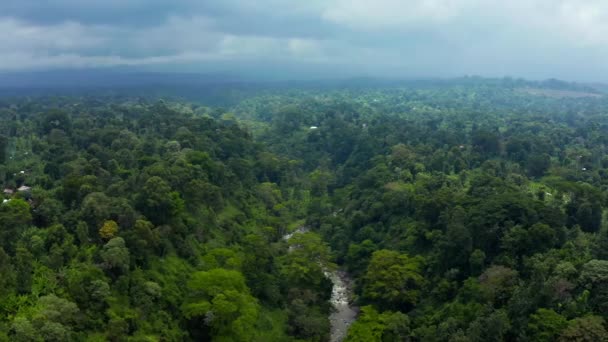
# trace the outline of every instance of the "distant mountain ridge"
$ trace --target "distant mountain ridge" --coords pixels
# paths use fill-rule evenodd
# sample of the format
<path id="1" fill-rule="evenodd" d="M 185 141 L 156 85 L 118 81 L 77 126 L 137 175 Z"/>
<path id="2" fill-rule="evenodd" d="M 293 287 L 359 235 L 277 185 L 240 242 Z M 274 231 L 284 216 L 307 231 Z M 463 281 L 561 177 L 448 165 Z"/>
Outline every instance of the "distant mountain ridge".
<path id="1" fill-rule="evenodd" d="M 562 81 L 554 79 L 535 81 L 509 77 L 499 78 L 486 78 L 478 76 L 467 76 L 455 78 L 411 78 L 351 77 L 328 79 L 272 79 L 237 73 L 150 72 L 125 69 L 73 69 L 66 70 L 15 72 L 0 73 L 0 97 L 86 95 L 97 95 L 151 97 L 167 97 L 184 99 L 216 106 L 229 106 L 245 98 L 266 90 L 322 88 L 327 90 L 338 89 L 365 89 L 375 87 L 402 87 L 420 89 L 484 85 L 490 87 L 503 87 L 513 89 L 547 89 L 559 91 L 580 92 L 595 94 L 608 94 L 608 84 L 588 84 Z"/>
<path id="2" fill-rule="evenodd" d="M 209 74 L 187 73 L 155 72 L 121 71 L 102 69 L 86 69 L 84 70 L 65 70 L 0 73 L 0 88 L 59 88 L 82 87 L 125 87 L 159 85 L 191 85 L 243 81 L 233 75 L 223 74 Z"/>
<path id="3" fill-rule="evenodd" d="M 377 84 L 390 85 L 426 84 L 431 85 L 448 85 L 456 83 L 471 84 L 483 83 L 507 86 L 511 85 L 522 86 L 530 86 L 561 90 L 580 90 L 584 91 L 608 89 L 608 84 L 598 83 L 578 83 L 554 79 L 540 80 L 528 80 L 521 78 L 489 78 L 477 76 L 468 76 L 453 78 L 393 78 L 371 77 L 347 77 L 331 79 L 301 79 L 297 78 L 269 79 L 242 74 L 232 73 L 157 72 L 116 69 L 72 69 L 68 70 L 0 72 L 0 88 L 49 88 L 90 87 L 121 87 L 161 85 L 180 85 L 239 84 L 251 83 L 272 85 L 283 84 L 290 84 L 303 85 L 308 84 L 355 85 Z"/>

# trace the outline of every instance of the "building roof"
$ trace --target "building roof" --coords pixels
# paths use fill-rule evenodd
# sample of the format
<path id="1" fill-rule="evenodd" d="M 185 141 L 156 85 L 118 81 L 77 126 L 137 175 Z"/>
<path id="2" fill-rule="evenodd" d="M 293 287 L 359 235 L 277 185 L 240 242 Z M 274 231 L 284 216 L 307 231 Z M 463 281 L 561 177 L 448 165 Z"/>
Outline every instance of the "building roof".
<path id="1" fill-rule="evenodd" d="M 20 187 L 16 190 L 22 192 L 30 191 L 31 189 L 31 187 L 23 185 L 23 186 Z"/>

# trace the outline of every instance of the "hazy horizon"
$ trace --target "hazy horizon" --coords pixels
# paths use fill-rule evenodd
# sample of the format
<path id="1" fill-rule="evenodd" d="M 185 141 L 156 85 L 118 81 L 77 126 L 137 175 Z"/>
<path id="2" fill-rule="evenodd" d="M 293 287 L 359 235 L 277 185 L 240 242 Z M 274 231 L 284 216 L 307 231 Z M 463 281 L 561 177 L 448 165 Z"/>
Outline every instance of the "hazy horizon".
<path id="1" fill-rule="evenodd" d="M 254 2 L 234 0 L 201 2 L 189 0 L 167 2 L 158 0 L 98 1 L 57 0 L 44 3 L 9 1 L 0 4 L 0 28 L 7 33 L 0 38 L 0 72 L 27 72 L 51 70 L 97 69 L 160 72 L 225 73 L 265 78 L 290 79 L 369 77 L 392 78 L 448 78 L 470 75 L 535 79 L 555 78 L 581 82 L 608 82 L 608 69 L 604 62 L 608 56 L 608 20 L 608 3 L 596 0 L 581 1 L 567 0 L 517 0 L 505 2 L 494 0 L 425 0 L 411 1 L 381 0 L 373 2 L 358 0 L 348 1 L 340 0 L 297 2 L 263 0 Z"/>

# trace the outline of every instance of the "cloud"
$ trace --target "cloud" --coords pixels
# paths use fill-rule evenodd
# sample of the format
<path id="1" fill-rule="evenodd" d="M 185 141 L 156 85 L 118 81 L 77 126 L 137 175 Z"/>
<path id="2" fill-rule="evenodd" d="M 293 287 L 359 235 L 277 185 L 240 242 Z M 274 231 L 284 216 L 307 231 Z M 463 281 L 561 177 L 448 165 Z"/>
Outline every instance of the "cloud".
<path id="1" fill-rule="evenodd" d="M 292 65 L 318 66 L 319 70 L 337 69 L 382 76 L 436 76 L 472 73 L 498 76 L 509 74 L 517 76 L 584 78 L 608 77 L 603 61 L 608 57 L 608 3 L 602 0 L 398 0 L 315 0 L 292 2 L 280 0 L 210 0 L 206 1 L 186 0 L 165 1 L 161 0 L 59 0 L 39 2 L 8 0 L 0 3 L 0 31 L 11 33 L 0 35 L 0 70 L 11 70 L 122 65 L 160 67 L 187 63 L 196 71 L 196 65 L 243 68 L 264 64 L 269 66 Z"/>
<path id="2" fill-rule="evenodd" d="M 559 19 L 558 21 L 561 25 L 563 32 L 568 34 L 568 38 L 576 43 L 580 46 L 598 46 L 608 44 L 608 3 L 601 1 L 576 2 L 574 1 L 563 1 L 560 6 L 558 13 Z"/>
<path id="3" fill-rule="evenodd" d="M 288 38 L 254 35 L 236 35 L 219 31 L 214 28 L 215 21 L 211 18 L 199 16 L 193 17 L 184 17 L 170 16 L 162 25 L 137 29 L 99 25 L 85 26 L 79 23 L 71 22 L 43 25 L 29 24 L 23 21 L 10 18 L 0 18 L 0 30 L 13 34 L 0 36 L 0 70 L 18 70 L 75 67 L 79 68 L 105 66 L 142 66 L 234 60 L 249 61 L 260 59 L 268 59 L 270 54 L 274 60 L 287 61 L 312 62 L 323 58 L 323 42 L 304 38 Z"/>
<path id="4" fill-rule="evenodd" d="M 328 7 L 323 10 L 322 17 L 327 20 L 357 29 L 365 30 L 404 29 L 413 28 L 417 26 L 434 25 L 445 22 L 458 15 L 460 11 L 470 2 L 468 1 L 434 0 L 406 1 L 392 0 L 367 1 L 363 0 L 337 0 L 328 3 Z"/>
<path id="5" fill-rule="evenodd" d="M 103 44 L 104 40 L 98 28 L 87 27 L 75 22 L 65 22 L 61 24 L 45 26 L 28 24 L 22 21 L 12 18 L 0 18 L 0 32 L 4 32 L 5 34 L 0 35 L 0 51 L 11 51 L 24 49 L 39 50 L 62 50 L 85 49 Z"/>

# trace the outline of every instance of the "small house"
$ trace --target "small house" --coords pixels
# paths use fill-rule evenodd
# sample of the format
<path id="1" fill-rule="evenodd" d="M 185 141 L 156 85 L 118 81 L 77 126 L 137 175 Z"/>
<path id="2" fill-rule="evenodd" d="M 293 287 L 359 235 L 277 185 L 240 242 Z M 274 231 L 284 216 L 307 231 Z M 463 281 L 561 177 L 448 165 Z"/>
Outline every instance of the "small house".
<path id="1" fill-rule="evenodd" d="M 31 192 L 31 187 L 24 185 L 23 185 L 16 190 L 19 192 L 24 192 L 28 193 Z"/>

